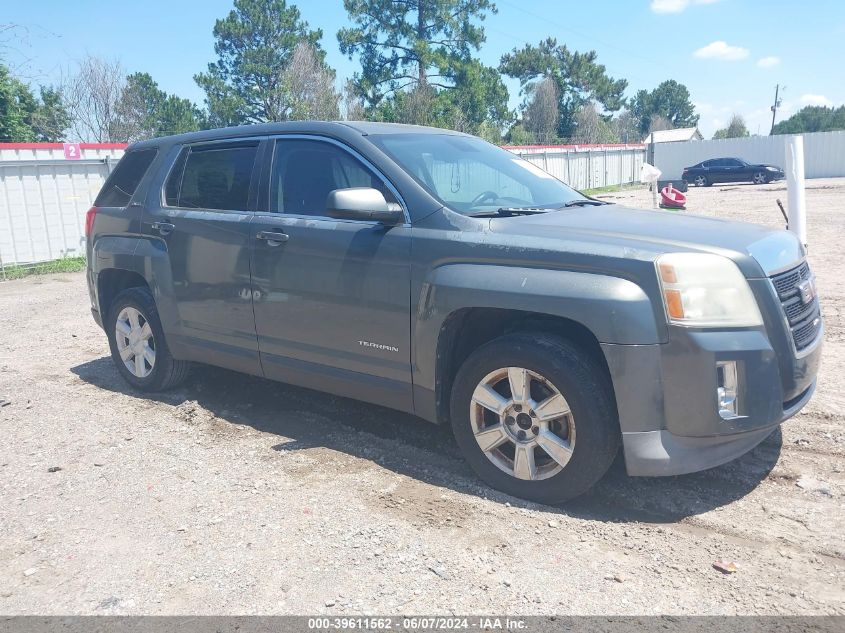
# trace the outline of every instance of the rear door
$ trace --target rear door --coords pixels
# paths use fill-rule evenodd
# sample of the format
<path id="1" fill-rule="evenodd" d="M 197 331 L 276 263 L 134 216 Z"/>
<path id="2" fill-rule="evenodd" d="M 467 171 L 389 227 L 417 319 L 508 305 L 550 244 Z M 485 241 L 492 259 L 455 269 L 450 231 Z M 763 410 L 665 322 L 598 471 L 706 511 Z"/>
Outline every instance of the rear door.
<path id="1" fill-rule="evenodd" d="M 396 191 L 364 158 L 346 146 L 324 138 L 287 136 L 276 140 L 265 184 L 270 196 L 265 211 L 256 212 L 251 224 L 254 313 L 263 370 L 267 377 L 412 411 L 410 351 L 410 224 L 388 227 L 372 221 L 334 219 L 326 215 L 325 204 L 329 191 L 352 187 L 376 187 L 391 201 L 400 202 Z"/>
<path id="2" fill-rule="evenodd" d="M 746 164 L 739 160 L 734 158 L 724 159 L 725 167 L 726 181 L 731 182 L 736 182 L 750 180 L 750 176 Z"/>
<path id="3" fill-rule="evenodd" d="M 708 168 L 708 177 L 711 183 L 721 183 L 729 181 L 729 176 L 725 159 L 714 159 L 707 162 Z"/>
<path id="4" fill-rule="evenodd" d="M 185 145 L 172 167 L 158 200 L 150 201 L 141 228 L 167 249 L 167 267 L 157 275 L 160 292 L 166 296 L 174 312 L 168 338 L 184 357 L 247 372 L 261 374 L 252 308 L 249 251 L 249 224 L 255 206 L 259 157 L 266 143 L 261 138 Z"/>

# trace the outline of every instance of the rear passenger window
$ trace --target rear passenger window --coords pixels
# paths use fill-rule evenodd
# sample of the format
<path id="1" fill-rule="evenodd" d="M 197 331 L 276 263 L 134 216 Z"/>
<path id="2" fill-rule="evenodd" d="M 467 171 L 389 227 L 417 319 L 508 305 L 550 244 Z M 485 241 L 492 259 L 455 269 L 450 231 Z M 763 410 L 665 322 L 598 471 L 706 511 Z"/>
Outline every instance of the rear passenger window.
<path id="1" fill-rule="evenodd" d="M 107 180 L 103 188 L 95 201 L 94 206 L 103 207 L 126 207 L 129 203 L 143 177 L 157 154 L 157 149 L 145 149 L 126 153 L 117 165 Z"/>
<path id="2" fill-rule="evenodd" d="M 171 206 L 221 210 L 244 210 L 248 207 L 250 183 L 258 147 L 257 143 L 248 145 L 200 147 L 191 148 L 184 159 L 184 169 L 180 169 L 181 156 L 171 173 L 165 188 L 166 203 Z"/>
<path id="3" fill-rule="evenodd" d="M 326 142 L 306 140 L 281 140 L 276 143 L 271 183 L 270 210 L 294 214 L 326 216 L 326 199 L 331 190 L 364 187 L 379 189 L 389 203 L 397 201 L 382 179 L 351 154 L 332 144 Z"/>

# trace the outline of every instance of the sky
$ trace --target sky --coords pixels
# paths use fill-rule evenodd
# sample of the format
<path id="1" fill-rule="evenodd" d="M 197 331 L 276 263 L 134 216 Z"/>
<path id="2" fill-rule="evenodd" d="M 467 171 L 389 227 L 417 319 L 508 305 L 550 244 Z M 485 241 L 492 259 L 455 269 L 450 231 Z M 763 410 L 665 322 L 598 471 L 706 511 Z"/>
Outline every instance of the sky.
<path id="1" fill-rule="evenodd" d="M 845 101 L 845 8 L 843 0 L 538 0 L 495 0 L 499 11 L 485 20 L 486 41 L 476 55 L 483 63 L 496 67 L 503 53 L 550 36 L 576 51 L 595 50 L 611 77 L 628 79 L 628 97 L 640 89 L 652 89 L 665 79 L 675 79 L 688 87 L 700 118 L 699 127 L 706 139 L 728 122 L 733 112 L 744 116 L 751 133 L 768 134 L 776 84 L 780 84 L 782 104 L 777 116 L 779 121 L 807 105 L 842 105 Z M 120 60 L 128 72 L 149 72 L 163 89 L 202 104 L 203 94 L 192 78 L 214 60 L 212 29 L 216 19 L 224 17 L 232 7 L 232 0 L 146 0 L 142 2 L 86 0 L 0 0 L 0 26 L 11 23 L 19 26 L 5 33 L 4 61 L 29 83 L 58 83 L 87 54 Z M 335 33 L 348 23 L 342 0 L 294 0 L 311 28 L 321 28 L 328 63 L 337 70 L 339 86 L 356 71 L 358 62 L 340 54 Z M 518 82 L 505 78 L 514 109 L 521 103 Z"/>

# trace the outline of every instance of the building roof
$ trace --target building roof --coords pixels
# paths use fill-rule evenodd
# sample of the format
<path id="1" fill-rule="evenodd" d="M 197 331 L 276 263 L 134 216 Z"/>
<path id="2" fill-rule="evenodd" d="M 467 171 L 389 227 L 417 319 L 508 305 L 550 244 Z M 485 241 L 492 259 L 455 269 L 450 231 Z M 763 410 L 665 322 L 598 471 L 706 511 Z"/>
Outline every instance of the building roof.
<path id="1" fill-rule="evenodd" d="M 644 143 L 656 143 L 703 140 L 703 137 L 696 126 L 691 128 L 682 128 L 667 130 L 654 131 L 645 137 Z"/>

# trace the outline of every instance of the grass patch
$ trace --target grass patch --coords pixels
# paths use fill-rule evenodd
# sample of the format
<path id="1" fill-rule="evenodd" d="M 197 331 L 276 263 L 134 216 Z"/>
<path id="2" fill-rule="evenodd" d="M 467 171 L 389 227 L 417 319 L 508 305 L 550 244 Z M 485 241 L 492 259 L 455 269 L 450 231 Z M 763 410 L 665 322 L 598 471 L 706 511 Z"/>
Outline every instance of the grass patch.
<path id="1" fill-rule="evenodd" d="M 615 193 L 622 191 L 637 189 L 642 189 L 646 187 L 646 185 L 639 183 L 627 183 L 622 185 L 613 185 L 597 188 L 584 190 L 581 193 L 588 196 L 595 196 L 600 194 Z"/>
<path id="2" fill-rule="evenodd" d="M 34 264 L 4 266 L 0 274 L 0 281 L 18 279 L 32 275 L 37 275 L 72 272 L 77 272 L 85 269 L 86 265 L 86 260 L 85 256 L 80 256 L 76 257 L 65 257 L 56 260 Z"/>

